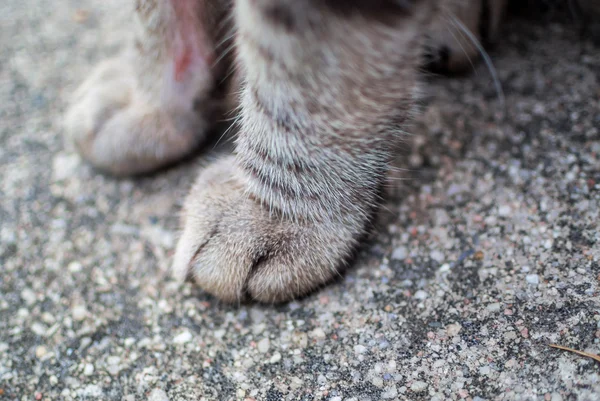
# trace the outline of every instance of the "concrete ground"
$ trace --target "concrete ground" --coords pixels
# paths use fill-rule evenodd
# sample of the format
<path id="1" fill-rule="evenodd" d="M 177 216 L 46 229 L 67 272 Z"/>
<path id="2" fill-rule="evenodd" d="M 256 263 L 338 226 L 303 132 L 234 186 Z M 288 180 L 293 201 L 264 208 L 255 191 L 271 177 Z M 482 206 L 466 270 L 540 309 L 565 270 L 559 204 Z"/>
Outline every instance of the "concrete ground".
<path id="1" fill-rule="evenodd" d="M 188 283 L 179 289 L 167 276 L 176 236 L 178 207 L 206 155 L 152 177 L 118 180 L 98 174 L 82 162 L 62 138 L 61 117 L 69 94 L 97 61 L 121 47 L 128 22 L 118 10 L 123 0 L 25 0 L 0 3 L 0 400 L 381 400 L 600 400 L 600 363 L 547 346 L 552 342 L 597 354 L 600 350 L 600 50 L 567 25 L 512 21 L 493 56 L 507 99 L 504 115 L 487 70 L 480 64 L 470 76 L 431 80 L 423 115 L 414 124 L 390 181 L 388 199 L 377 221 L 377 229 L 343 279 L 304 299 L 281 306 L 225 306 Z"/>

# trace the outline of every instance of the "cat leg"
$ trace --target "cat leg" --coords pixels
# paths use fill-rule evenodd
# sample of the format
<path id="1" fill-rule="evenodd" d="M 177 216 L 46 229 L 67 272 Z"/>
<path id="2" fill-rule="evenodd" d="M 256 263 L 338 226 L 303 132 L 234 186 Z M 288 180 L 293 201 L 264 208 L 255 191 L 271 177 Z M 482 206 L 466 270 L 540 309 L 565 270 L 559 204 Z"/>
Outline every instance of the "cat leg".
<path id="1" fill-rule="evenodd" d="M 222 159 L 201 172 L 185 203 L 182 215 L 183 232 L 176 249 L 173 268 L 175 276 L 182 279 L 189 275 L 205 290 L 228 302 L 237 302 L 248 299 L 264 302 L 280 302 L 302 295 L 337 277 L 364 232 L 378 201 L 378 194 L 403 125 L 412 112 L 422 45 L 422 30 L 430 20 L 431 3 L 427 0 L 417 2 L 309 0 L 238 0 L 235 13 L 238 30 L 238 53 L 242 76 L 242 113 L 236 155 Z"/>
<path id="2" fill-rule="evenodd" d="M 217 64 L 214 44 L 218 23 L 226 11 L 225 0 L 213 1 L 209 8 L 206 0 L 136 0 L 132 24 L 135 31 L 135 42 L 116 58 L 101 63 L 83 83 L 74 95 L 65 119 L 66 132 L 84 158 L 97 168 L 116 175 L 146 173 L 178 160 L 192 151 L 203 142 L 210 127 L 220 110 L 220 100 L 214 97 L 217 80 L 225 67 Z"/>

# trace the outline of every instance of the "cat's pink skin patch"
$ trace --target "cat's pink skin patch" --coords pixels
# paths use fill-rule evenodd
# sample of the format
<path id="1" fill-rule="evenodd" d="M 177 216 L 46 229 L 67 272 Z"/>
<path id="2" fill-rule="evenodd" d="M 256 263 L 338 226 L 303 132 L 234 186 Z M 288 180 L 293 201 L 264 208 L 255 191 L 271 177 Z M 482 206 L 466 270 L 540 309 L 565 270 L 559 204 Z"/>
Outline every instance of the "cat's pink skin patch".
<path id="1" fill-rule="evenodd" d="M 174 76 L 176 82 L 181 82 L 184 78 L 184 74 L 188 69 L 191 63 L 192 57 L 191 50 L 187 47 L 182 54 L 178 55 L 175 61 L 175 78 Z"/>
<path id="2" fill-rule="evenodd" d="M 170 0 L 175 12 L 176 23 L 174 35 L 173 55 L 175 63 L 174 68 L 174 78 L 176 82 L 181 82 L 185 80 L 190 68 L 208 68 L 214 60 L 213 52 L 208 44 L 208 40 L 202 25 L 201 24 L 204 1 L 194 0 Z"/>

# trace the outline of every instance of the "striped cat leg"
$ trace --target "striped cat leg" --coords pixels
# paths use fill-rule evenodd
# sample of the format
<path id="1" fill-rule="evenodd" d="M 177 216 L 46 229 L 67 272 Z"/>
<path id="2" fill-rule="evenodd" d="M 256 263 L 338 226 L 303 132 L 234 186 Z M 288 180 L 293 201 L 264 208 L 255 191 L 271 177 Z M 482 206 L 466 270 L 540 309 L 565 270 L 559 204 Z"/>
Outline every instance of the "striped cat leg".
<path id="1" fill-rule="evenodd" d="M 415 93 L 423 27 L 429 23 L 432 7 L 429 1 L 410 2 L 358 0 L 238 0 L 235 12 L 238 31 L 238 53 L 242 76 L 241 123 L 236 155 L 219 161 L 202 172 L 186 201 L 182 215 L 183 233 L 175 253 L 174 274 L 182 279 L 189 273 L 202 288 L 224 300 L 232 302 L 250 299 L 266 302 L 283 301 L 305 294 L 337 276 L 363 234 L 377 203 L 377 197 L 402 125 L 411 113 Z"/>

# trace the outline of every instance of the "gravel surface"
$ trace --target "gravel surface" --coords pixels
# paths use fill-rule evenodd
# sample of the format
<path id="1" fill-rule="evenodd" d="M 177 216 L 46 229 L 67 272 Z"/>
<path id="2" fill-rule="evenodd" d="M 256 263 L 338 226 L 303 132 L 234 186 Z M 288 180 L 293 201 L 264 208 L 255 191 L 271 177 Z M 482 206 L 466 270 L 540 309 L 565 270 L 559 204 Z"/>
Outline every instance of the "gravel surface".
<path id="1" fill-rule="evenodd" d="M 516 21 L 506 26 L 506 34 L 492 54 L 507 98 L 504 114 L 487 70 L 480 64 L 470 76 L 432 80 L 422 115 L 414 124 L 390 181 L 388 199 L 378 218 L 375 231 L 343 279 L 304 299 L 280 306 L 225 306 L 188 283 L 179 288 L 167 276 L 176 236 L 179 204 L 207 155 L 151 177 L 120 181 L 94 172 L 64 143 L 60 124 L 67 97 L 95 63 L 121 46 L 128 24 L 122 13 L 111 14 L 123 1 L 27 0 L 0 3 L 0 390 L 0 400 L 382 400 L 598 400 L 600 396 L 600 363 L 547 345 L 556 343 L 596 354 L 600 352 L 600 132 L 600 50 L 570 26 Z"/>

